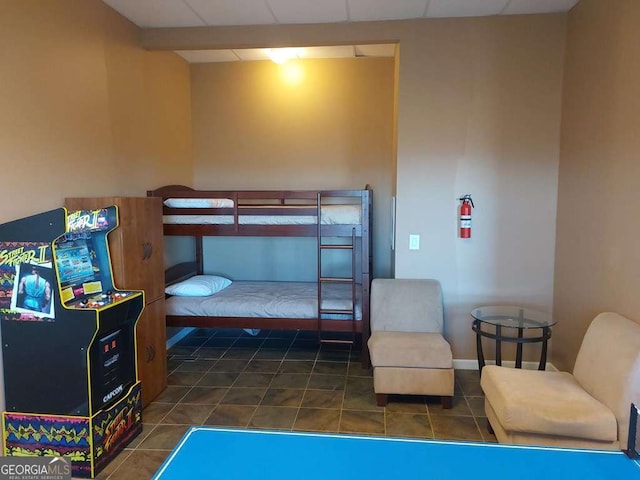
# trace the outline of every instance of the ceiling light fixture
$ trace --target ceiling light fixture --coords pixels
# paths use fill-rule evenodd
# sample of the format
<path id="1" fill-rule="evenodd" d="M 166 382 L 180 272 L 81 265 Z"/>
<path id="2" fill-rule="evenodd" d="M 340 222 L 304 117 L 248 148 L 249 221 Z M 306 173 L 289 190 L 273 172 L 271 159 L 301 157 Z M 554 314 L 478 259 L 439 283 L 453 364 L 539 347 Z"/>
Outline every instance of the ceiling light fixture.
<path id="1" fill-rule="evenodd" d="M 303 48 L 298 48 L 288 47 L 286 48 L 272 48 L 267 50 L 267 54 L 272 61 L 278 64 L 283 64 L 290 60 L 302 57 Z"/>

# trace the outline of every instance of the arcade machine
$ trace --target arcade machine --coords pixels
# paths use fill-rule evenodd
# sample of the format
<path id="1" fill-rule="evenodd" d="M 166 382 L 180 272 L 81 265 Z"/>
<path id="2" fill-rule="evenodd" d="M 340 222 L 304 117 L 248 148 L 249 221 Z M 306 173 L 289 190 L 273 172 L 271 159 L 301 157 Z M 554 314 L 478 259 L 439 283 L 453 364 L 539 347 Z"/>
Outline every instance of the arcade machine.
<path id="1" fill-rule="evenodd" d="M 143 291 L 120 291 L 113 283 L 107 236 L 118 225 L 117 206 L 98 210 L 69 212 L 62 208 L 0 225 L 0 314 L 6 407 L 3 417 L 3 449 L 6 456 L 64 456 L 70 458 L 73 476 L 92 478 L 142 430 L 141 409 L 141 392 L 136 363 L 135 327 L 144 305 Z"/>

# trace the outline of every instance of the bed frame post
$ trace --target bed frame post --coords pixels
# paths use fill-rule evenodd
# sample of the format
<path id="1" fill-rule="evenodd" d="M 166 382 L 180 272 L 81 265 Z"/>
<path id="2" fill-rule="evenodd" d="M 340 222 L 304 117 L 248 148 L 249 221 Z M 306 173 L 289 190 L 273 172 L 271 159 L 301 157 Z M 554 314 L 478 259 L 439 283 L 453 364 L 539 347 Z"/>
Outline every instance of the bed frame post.
<path id="1" fill-rule="evenodd" d="M 201 275 L 204 273 L 203 256 L 203 236 L 195 236 L 195 258 L 197 266 L 197 274 Z"/>

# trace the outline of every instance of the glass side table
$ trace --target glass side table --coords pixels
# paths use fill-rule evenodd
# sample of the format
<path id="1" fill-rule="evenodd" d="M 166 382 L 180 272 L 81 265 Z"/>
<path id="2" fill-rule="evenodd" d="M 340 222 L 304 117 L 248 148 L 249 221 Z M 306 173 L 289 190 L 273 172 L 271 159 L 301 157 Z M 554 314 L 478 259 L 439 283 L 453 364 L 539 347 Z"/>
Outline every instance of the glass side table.
<path id="1" fill-rule="evenodd" d="M 551 337 L 551 327 L 556 323 L 549 314 L 527 308 L 516 306 L 483 306 L 472 309 L 471 314 L 473 320 L 472 329 L 476 334 L 476 344 L 480 375 L 485 364 L 482 346 L 482 336 L 495 340 L 495 361 L 497 365 L 501 365 L 502 361 L 501 351 L 503 342 L 516 343 L 516 351 L 515 368 L 522 368 L 522 350 L 523 344 L 536 343 L 542 343 L 541 355 L 538 370 L 544 370 L 546 365 L 548 339 Z M 524 336 L 525 330 L 540 329 L 539 335 L 529 336 Z M 495 332 L 485 329 L 488 325 L 494 327 Z"/>

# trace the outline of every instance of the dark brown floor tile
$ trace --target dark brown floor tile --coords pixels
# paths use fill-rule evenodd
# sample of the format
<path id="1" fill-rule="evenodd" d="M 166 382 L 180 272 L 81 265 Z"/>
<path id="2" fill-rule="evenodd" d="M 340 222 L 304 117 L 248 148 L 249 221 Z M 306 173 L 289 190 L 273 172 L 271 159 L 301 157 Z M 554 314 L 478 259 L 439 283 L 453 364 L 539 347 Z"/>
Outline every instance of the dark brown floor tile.
<path id="1" fill-rule="evenodd" d="M 339 427 L 340 413 L 340 409 L 326 409 L 304 408 L 300 408 L 300 409 L 292 430 L 305 431 L 330 432 L 337 432 Z"/>
<path id="2" fill-rule="evenodd" d="M 142 432 L 129 443 L 126 447 L 128 449 L 133 449 L 137 447 L 149 434 L 155 427 L 157 425 L 144 422 Z"/>
<path id="3" fill-rule="evenodd" d="M 350 357 L 350 347 L 341 348 L 337 345 L 329 348 L 322 347 L 318 353 L 318 361 L 348 362 Z"/>
<path id="4" fill-rule="evenodd" d="M 258 428 L 291 430 L 298 412 L 298 408 L 274 406 L 267 406 L 263 405 L 258 407 L 249 423 L 249 427 L 254 428 Z"/>
<path id="5" fill-rule="evenodd" d="M 233 350 L 243 349 L 250 350 L 254 350 L 254 354 L 257 349 L 259 349 L 264 340 L 263 338 L 249 337 L 241 337 L 236 340 L 233 345 Z"/>
<path id="6" fill-rule="evenodd" d="M 283 361 L 279 368 L 278 373 L 292 373 L 309 374 L 312 372 L 314 365 L 314 361 L 308 360 L 287 360 Z"/>
<path id="7" fill-rule="evenodd" d="M 109 480 L 146 480 L 150 479 L 171 452 L 168 450 L 134 450 L 118 467 L 109 477 Z"/>
<path id="8" fill-rule="evenodd" d="M 347 375 L 348 363 L 346 362 L 336 362 L 320 361 L 316 361 L 313 371 L 314 374 L 322 374 L 343 375 Z"/>
<path id="9" fill-rule="evenodd" d="M 431 414 L 430 416 L 435 438 L 443 440 L 459 440 L 482 441 L 482 437 L 479 430 L 474 417 L 460 416 L 447 416 Z"/>
<path id="10" fill-rule="evenodd" d="M 460 386 L 462 391 L 465 396 L 482 396 L 483 394 L 482 390 L 480 386 L 480 378 L 476 370 L 458 370 L 455 374 L 456 383 Z"/>
<path id="11" fill-rule="evenodd" d="M 261 405 L 270 406 L 296 407 L 300 406 L 305 390 L 301 389 L 283 389 L 269 388 L 266 392 L 261 402 Z"/>
<path id="12" fill-rule="evenodd" d="M 107 480 L 112 473 L 130 456 L 133 451 L 134 450 L 128 447 L 122 451 L 103 468 L 96 476 L 96 480 Z M 82 477 L 71 477 L 74 479 Z"/>
<path id="13" fill-rule="evenodd" d="M 195 359 L 190 361 L 183 361 L 181 365 L 175 370 L 178 372 L 206 372 L 212 367 L 216 360 L 206 359 Z"/>
<path id="14" fill-rule="evenodd" d="M 240 374 L 234 383 L 232 388 L 241 387 L 268 387 L 271 383 L 274 377 L 274 374 L 264 373 L 247 373 L 245 372 Z"/>
<path id="15" fill-rule="evenodd" d="M 348 376 L 354 376 L 373 377 L 373 368 L 366 368 L 358 361 L 350 361 L 348 368 Z"/>
<path id="16" fill-rule="evenodd" d="M 248 360 L 252 358 L 255 354 L 257 352 L 257 348 L 229 348 L 224 354 L 222 358 L 225 359 L 243 359 Z"/>
<path id="17" fill-rule="evenodd" d="M 178 404 L 166 415 L 162 421 L 163 424 L 199 425 L 201 425 L 210 414 L 213 409 L 212 405 L 180 404 Z"/>
<path id="18" fill-rule="evenodd" d="M 255 360 L 282 360 L 287 352 L 276 349 L 270 349 L 260 348 L 256 353 L 253 358 Z"/>
<path id="19" fill-rule="evenodd" d="M 196 350 L 197 350 L 198 346 L 184 346 L 176 345 L 171 348 L 171 355 L 175 357 L 176 356 L 188 356 L 193 355 Z"/>
<path id="20" fill-rule="evenodd" d="M 203 347 L 208 348 L 225 348 L 226 351 L 234 342 L 236 338 L 224 338 L 215 336 L 207 340 Z"/>
<path id="21" fill-rule="evenodd" d="M 167 372 L 171 372 L 177 368 L 182 364 L 183 360 L 181 359 L 172 358 L 168 358 L 167 361 Z"/>
<path id="22" fill-rule="evenodd" d="M 379 412 L 352 410 L 342 410 L 342 414 L 339 429 L 340 433 L 350 433 L 367 434 L 384 435 L 385 429 L 384 412 Z"/>
<path id="23" fill-rule="evenodd" d="M 213 411 L 211 415 L 205 420 L 204 425 L 215 426 L 223 426 L 246 427 L 257 408 L 256 406 L 236 405 L 218 405 Z"/>
<path id="24" fill-rule="evenodd" d="M 219 404 L 251 405 L 259 405 L 263 397 L 266 392 L 266 388 L 244 388 L 239 387 L 237 388 L 230 388 Z"/>
<path id="25" fill-rule="evenodd" d="M 497 439 L 495 434 L 489 432 L 488 423 L 488 419 L 485 417 L 476 417 L 476 421 L 479 427 L 482 436 L 484 441 L 490 443 L 498 443 Z"/>
<path id="26" fill-rule="evenodd" d="M 428 410 L 424 395 L 390 395 L 388 398 L 388 402 L 385 408 L 387 412 L 408 413 L 427 414 Z"/>
<path id="27" fill-rule="evenodd" d="M 291 344 L 292 338 L 277 338 L 271 337 L 266 339 L 261 345 L 261 349 L 271 349 L 285 351 L 288 349 Z"/>
<path id="28" fill-rule="evenodd" d="M 193 404 L 202 404 L 213 405 L 219 402 L 227 392 L 228 388 L 224 387 L 201 387 L 195 386 L 180 400 L 180 403 Z"/>
<path id="29" fill-rule="evenodd" d="M 239 374 L 232 372 L 211 372 L 205 374 L 198 383 L 198 386 L 223 387 L 230 387 L 235 381 Z"/>
<path id="30" fill-rule="evenodd" d="M 209 373 L 220 372 L 225 372 L 238 373 L 244 371 L 247 365 L 247 361 L 240 359 L 220 359 L 209 369 Z"/>
<path id="31" fill-rule="evenodd" d="M 255 358 L 248 363 L 244 372 L 247 373 L 276 373 L 279 369 L 282 362 L 277 360 L 273 360 L 255 359 Z"/>
<path id="32" fill-rule="evenodd" d="M 428 397 L 427 402 L 429 412 L 432 414 L 450 416 L 473 416 L 464 396 L 454 396 L 452 402 L 452 409 L 447 409 L 443 408 L 441 402 L 441 397 Z"/>
<path id="33" fill-rule="evenodd" d="M 187 386 L 168 385 L 154 400 L 155 402 L 174 403 L 178 402 L 182 398 L 189 392 L 192 387 Z"/>
<path id="34" fill-rule="evenodd" d="M 187 425 L 157 425 L 141 443 L 136 450 L 142 449 L 161 450 L 172 450 L 190 427 Z"/>
<path id="35" fill-rule="evenodd" d="M 152 402 L 143 410 L 142 415 L 143 422 L 147 423 L 154 424 L 160 423 L 166 414 L 174 407 L 175 403 L 168 403 Z"/>
<path id="36" fill-rule="evenodd" d="M 271 384 L 271 388 L 306 388 L 309 381 L 309 375 L 303 374 L 292 374 L 286 373 L 282 374 L 278 373 L 274 378 Z"/>
<path id="37" fill-rule="evenodd" d="M 461 386 L 460 386 L 459 382 L 455 381 L 454 386 L 454 395 L 457 396 L 463 396 L 464 394 L 464 393 Z"/>
<path id="38" fill-rule="evenodd" d="M 168 377 L 168 385 L 188 386 L 192 386 L 198 383 L 199 380 L 203 377 L 203 373 L 199 372 L 183 372 L 173 371 Z"/>
<path id="39" fill-rule="evenodd" d="M 352 392 L 367 393 L 374 394 L 373 382 L 373 378 L 363 377 L 347 377 L 346 383 L 346 387 L 345 387 L 348 392 Z"/>
<path id="40" fill-rule="evenodd" d="M 304 393 L 304 397 L 301 406 L 308 408 L 327 408 L 338 409 L 342 408 L 344 392 L 339 390 L 338 391 L 332 390 L 308 390 Z"/>
<path id="41" fill-rule="evenodd" d="M 377 406 L 375 395 L 373 388 L 373 380 L 365 377 L 347 377 L 347 380 L 345 390 L 345 396 L 343 408 L 355 410 L 382 410 L 384 407 Z"/>
<path id="42" fill-rule="evenodd" d="M 202 336 L 194 335 L 190 335 L 180 340 L 176 343 L 176 347 L 181 348 L 179 347 L 202 346 L 206 342 L 207 338 Z"/>
<path id="43" fill-rule="evenodd" d="M 380 407 L 377 405 L 375 397 L 373 393 L 358 393 L 360 392 L 352 393 L 346 391 L 343 404 L 343 408 L 357 410 L 383 411 L 384 407 Z"/>
<path id="44" fill-rule="evenodd" d="M 386 428 L 386 436 L 403 437 L 433 438 L 433 432 L 428 414 L 409 413 L 391 412 L 387 411 L 385 416 Z"/>
<path id="45" fill-rule="evenodd" d="M 289 341 L 292 341 L 298 334 L 298 332 L 289 330 L 270 330 L 267 335 L 268 339 L 289 339 Z"/>
<path id="46" fill-rule="evenodd" d="M 286 353 L 285 360 L 315 360 L 318 354 L 317 350 L 311 350 L 302 348 L 292 348 Z"/>
<path id="47" fill-rule="evenodd" d="M 223 356 L 227 349 L 228 348 L 204 347 L 200 347 L 196 353 L 199 359 L 219 359 Z"/>
<path id="48" fill-rule="evenodd" d="M 484 397 L 466 397 L 467 403 L 468 403 L 472 413 L 476 417 L 482 417 L 486 416 L 484 404 Z"/>
<path id="49" fill-rule="evenodd" d="M 309 377 L 309 381 L 308 388 L 310 389 L 331 390 L 335 390 L 344 391 L 346 379 L 346 376 L 340 375 L 313 374 Z"/>

